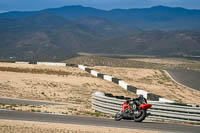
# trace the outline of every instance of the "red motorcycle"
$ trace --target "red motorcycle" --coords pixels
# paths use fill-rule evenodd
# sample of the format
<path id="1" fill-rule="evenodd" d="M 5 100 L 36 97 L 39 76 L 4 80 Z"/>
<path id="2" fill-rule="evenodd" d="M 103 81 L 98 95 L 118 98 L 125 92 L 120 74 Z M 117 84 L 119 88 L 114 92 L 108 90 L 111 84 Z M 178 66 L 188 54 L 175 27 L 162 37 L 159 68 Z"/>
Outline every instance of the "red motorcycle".
<path id="1" fill-rule="evenodd" d="M 127 100 L 123 103 L 122 110 L 117 113 L 116 112 L 115 119 L 116 121 L 120 121 L 122 119 L 130 120 L 134 120 L 136 122 L 141 122 L 149 115 L 151 114 L 146 112 L 148 111 L 147 110 L 153 106 L 151 104 L 147 104 L 147 100 L 141 95 L 135 99 L 131 100 Z"/>

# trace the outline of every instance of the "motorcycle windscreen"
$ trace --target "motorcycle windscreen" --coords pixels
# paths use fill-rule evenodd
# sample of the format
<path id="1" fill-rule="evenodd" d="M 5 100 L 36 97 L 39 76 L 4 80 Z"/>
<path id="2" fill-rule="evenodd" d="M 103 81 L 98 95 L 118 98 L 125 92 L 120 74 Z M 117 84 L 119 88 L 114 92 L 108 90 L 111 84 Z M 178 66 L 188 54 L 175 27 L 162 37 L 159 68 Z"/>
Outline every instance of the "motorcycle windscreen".
<path id="1" fill-rule="evenodd" d="M 153 106 L 150 104 L 144 104 L 140 105 L 140 109 L 141 108 L 144 110 L 151 108 Z"/>

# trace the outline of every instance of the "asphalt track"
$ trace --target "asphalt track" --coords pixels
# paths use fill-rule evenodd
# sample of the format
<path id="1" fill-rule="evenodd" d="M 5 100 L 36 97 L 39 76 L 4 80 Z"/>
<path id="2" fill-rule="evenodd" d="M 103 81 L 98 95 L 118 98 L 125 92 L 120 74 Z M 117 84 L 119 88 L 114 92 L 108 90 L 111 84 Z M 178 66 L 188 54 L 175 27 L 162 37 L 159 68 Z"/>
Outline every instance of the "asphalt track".
<path id="1" fill-rule="evenodd" d="M 191 70 L 179 69 L 168 69 L 166 70 L 173 79 L 177 82 L 185 86 L 195 89 L 200 91 L 200 71 Z"/>
<path id="2" fill-rule="evenodd" d="M 200 129 L 200 126 L 185 125 L 177 124 L 158 123 L 152 122 L 148 122 L 136 123 L 132 121 L 128 121 L 124 120 L 118 122 L 111 119 L 96 118 L 88 117 L 76 116 L 64 115 L 44 114 L 40 113 L 20 112 L 16 111 L 0 110 L 0 119 L 13 120 L 32 121 L 43 122 L 58 123 L 69 124 L 88 125 L 96 126 L 113 127 L 121 128 L 136 129 L 150 130 L 157 131 L 169 132 L 182 133 L 199 133 Z"/>
<path id="3" fill-rule="evenodd" d="M 41 101 L 31 100 L 19 99 L 9 98 L 0 98 L 0 103 L 7 104 L 11 104 L 26 105 L 71 105 L 69 104 L 56 103 L 52 102 Z"/>
<path id="4" fill-rule="evenodd" d="M 27 105 L 63 105 L 61 104 L 54 103 L 48 102 L 37 101 L 27 100 L 15 99 L 9 98 L 0 98 L 0 103 L 8 104 L 12 104 Z"/>

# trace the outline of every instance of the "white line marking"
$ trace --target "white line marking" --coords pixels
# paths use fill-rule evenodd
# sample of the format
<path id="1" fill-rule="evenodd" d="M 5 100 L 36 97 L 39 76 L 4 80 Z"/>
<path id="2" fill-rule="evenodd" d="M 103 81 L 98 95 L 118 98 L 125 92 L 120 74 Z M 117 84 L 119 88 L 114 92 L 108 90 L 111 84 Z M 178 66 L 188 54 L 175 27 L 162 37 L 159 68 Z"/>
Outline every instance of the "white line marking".
<path id="1" fill-rule="evenodd" d="M 176 83 L 186 88 L 192 88 L 187 86 L 186 86 L 176 81 L 170 74 L 168 74 L 170 73 L 165 70 L 162 71 L 166 72 L 169 77 Z"/>

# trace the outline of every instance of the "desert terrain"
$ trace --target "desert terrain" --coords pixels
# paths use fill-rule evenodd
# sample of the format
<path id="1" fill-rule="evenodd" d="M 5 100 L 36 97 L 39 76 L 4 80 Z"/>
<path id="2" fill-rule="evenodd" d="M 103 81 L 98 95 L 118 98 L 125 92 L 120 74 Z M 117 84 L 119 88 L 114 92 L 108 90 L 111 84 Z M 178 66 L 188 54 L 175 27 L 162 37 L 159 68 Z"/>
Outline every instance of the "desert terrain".
<path id="1" fill-rule="evenodd" d="M 111 93 L 115 95 L 122 95 L 131 97 L 135 97 L 135 94 L 127 92 L 114 83 L 110 83 L 101 79 L 92 76 L 88 73 L 77 68 L 73 67 L 64 67 L 52 66 L 38 65 L 22 64 L 4 63 L 0 63 L 0 97 L 11 98 L 26 99 L 44 101 L 48 101 L 65 104 L 63 105 L 42 105 L 38 106 L 26 105 L 10 105 L 0 104 L 1 109 L 2 108 L 26 111 L 35 112 L 58 113 L 64 114 L 85 115 L 99 116 L 100 114 L 91 109 L 91 94 L 97 91 Z"/>

